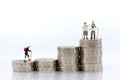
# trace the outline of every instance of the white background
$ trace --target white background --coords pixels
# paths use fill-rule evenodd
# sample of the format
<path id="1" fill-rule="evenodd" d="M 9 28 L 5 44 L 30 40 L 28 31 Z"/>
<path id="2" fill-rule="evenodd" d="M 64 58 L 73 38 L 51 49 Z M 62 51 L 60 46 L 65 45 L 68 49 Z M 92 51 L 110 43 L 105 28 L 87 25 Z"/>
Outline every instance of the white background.
<path id="1" fill-rule="evenodd" d="M 94 20 L 96 24 L 100 31 L 99 32 L 99 38 L 102 38 L 103 46 L 103 58 L 104 70 L 113 71 L 114 71 L 115 68 L 118 72 L 120 70 L 119 67 L 120 65 L 119 60 L 120 62 L 119 55 L 120 57 L 119 50 L 119 44 L 120 39 L 119 35 L 120 33 L 119 29 L 120 25 L 120 19 L 119 0 L 0 0 L 0 52 L 1 66 L 0 67 L 3 72 L 6 71 L 11 71 L 2 77 L 6 79 L 8 78 L 4 77 L 8 74 L 8 75 L 12 72 L 11 65 L 11 60 L 18 59 L 22 59 L 24 58 L 24 54 L 23 50 L 26 45 L 30 43 L 33 53 L 33 59 L 40 58 L 50 57 L 53 58 L 57 58 L 57 47 L 60 46 L 79 46 L 79 40 L 81 39 L 82 31 L 82 25 L 86 20 L 87 24 L 91 24 L 91 21 Z M 110 76 L 105 76 L 103 77 L 107 78 Z"/>

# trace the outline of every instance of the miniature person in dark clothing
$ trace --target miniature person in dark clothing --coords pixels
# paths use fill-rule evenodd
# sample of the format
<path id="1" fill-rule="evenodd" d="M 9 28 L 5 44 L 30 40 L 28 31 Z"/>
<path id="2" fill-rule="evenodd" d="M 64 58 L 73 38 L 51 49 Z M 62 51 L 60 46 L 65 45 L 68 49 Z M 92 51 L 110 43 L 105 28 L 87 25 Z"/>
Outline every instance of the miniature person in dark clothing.
<path id="1" fill-rule="evenodd" d="M 31 52 L 31 50 L 29 50 L 30 46 L 29 46 L 25 48 L 24 49 L 25 53 L 25 57 L 24 62 L 26 62 L 26 58 L 28 55 L 28 60 L 30 60 L 29 57 L 30 57 L 28 53 L 29 52 Z"/>
<path id="2" fill-rule="evenodd" d="M 91 38 L 89 39 L 95 39 L 96 37 L 96 32 L 95 32 L 97 28 L 95 24 L 94 25 L 94 21 L 93 20 L 90 28 L 91 32 Z"/>

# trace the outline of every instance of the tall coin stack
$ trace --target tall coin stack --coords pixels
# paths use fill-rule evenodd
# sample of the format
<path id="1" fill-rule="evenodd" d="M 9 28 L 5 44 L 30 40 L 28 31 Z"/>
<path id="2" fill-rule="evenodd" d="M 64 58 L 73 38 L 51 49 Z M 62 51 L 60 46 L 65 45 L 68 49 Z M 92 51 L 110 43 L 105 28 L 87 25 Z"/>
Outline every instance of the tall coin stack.
<path id="1" fill-rule="evenodd" d="M 35 60 L 34 64 L 35 63 L 34 65 L 36 66 L 36 70 L 42 72 L 54 72 L 55 70 L 55 66 L 56 68 L 55 63 L 55 59 L 47 58 L 41 58 L 43 59 L 39 59 Z"/>
<path id="2" fill-rule="evenodd" d="M 12 67 L 14 72 L 29 72 L 33 70 L 33 64 L 32 66 L 33 63 L 29 61 L 25 62 L 23 61 L 25 60 L 13 60 L 12 63 Z"/>
<path id="3" fill-rule="evenodd" d="M 92 40 L 80 40 L 80 51 L 81 59 L 80 57 L 81 61 L 80 59 L 81 63 L 80 61 L 81 65 L 81 70 L 84 71 L 93 72 L 97 72 L 102 70 L 102 44 L 101 46 L 102 42 L 101 44 L 101 39 L 96 39 Z"/>
<path id="4" fill-rule="evenodd" d="M 79 51 L 79 47 L 75 47 L 71 46 L 73 47 L 59 47 L 57 48 L 58 52 L 58 57 L 59 67 L 60 71 L 67 72 L 74 72 L 78 71 L 78 57 Z"/>

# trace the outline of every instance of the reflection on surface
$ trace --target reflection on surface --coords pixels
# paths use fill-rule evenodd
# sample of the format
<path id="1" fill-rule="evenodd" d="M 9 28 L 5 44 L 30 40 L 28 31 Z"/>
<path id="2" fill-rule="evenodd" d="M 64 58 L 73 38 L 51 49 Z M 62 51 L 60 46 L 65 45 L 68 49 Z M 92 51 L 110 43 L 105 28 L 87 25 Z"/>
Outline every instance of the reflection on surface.
<path id="1" fill-rule="evenodd" d="M 84 80 L 102 80 L 102 72 L 97 72 L 93 73 L 95 72 L 92 73 L 88 72 L 90 73 L 84 72 L 83 72 L 79 75 L 81 75 L 81 79 Z"/>
<path id="2" fill-rule="evenodd" d="M 52 73 L 44 73 L 36 72 L 22 73 L 13 72 L 12 76 L 12 80 L 102 80 L 102 72 L 93 72 L 95 73 L 87 72 L 83 72 L 69 73 L 58 72 Z"/>

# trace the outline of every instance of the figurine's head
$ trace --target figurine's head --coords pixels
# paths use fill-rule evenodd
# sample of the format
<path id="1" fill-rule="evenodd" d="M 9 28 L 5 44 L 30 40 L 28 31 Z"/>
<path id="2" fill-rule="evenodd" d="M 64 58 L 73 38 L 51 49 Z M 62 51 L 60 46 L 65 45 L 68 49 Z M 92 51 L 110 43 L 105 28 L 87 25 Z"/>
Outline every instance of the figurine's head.
<path id="1" fill-rule="evenodd" d="M 26 46 L 29 48 L 30 48 L 30 45 Z"/>
<path id="2" fill-rule="evenodd" d="M 86 22 L 83 23 L 86 25 Z"/>

